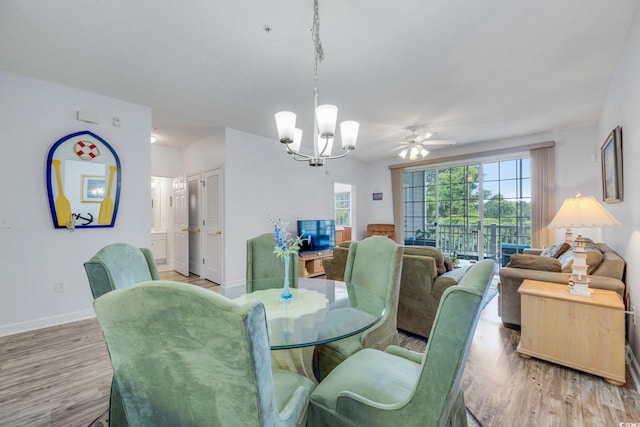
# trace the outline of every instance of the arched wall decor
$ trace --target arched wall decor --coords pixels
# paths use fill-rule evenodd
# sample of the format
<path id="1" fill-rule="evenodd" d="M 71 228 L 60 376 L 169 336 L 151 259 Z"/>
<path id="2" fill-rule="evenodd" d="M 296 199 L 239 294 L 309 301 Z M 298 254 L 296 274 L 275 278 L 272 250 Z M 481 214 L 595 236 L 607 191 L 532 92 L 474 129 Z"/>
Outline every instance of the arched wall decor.
<path id="1" fill-rule="evenodd" d="M 121 168 L 119 159 L 115 151 L 104 139 L 89 131 L 82 131 L 65 136 L 57 141 L 49 150 L 46 169 L 48 197 L 54 227 L 71 229 L 80 228 L 113 227 L 117 216 L 121 184 Z"/>

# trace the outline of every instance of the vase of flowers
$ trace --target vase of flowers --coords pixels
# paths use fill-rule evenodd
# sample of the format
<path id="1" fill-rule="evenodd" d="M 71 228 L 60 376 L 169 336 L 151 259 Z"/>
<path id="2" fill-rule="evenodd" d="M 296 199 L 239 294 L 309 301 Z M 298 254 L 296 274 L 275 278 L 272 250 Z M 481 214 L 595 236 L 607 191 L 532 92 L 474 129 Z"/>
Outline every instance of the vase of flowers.
<path id="1" fill-rule="evenodd" d="M 301 237 L 299 236 L 291 237 L 291 235 L 286 229 L 287 223 L 280 219 L 276 220 L 271 217 L 270 218 L 274 225 L 274 237 L 276 245 L 275 245 L 273 253 L 279 258 L 283 259 L 284 263 L 284 287 L 283 292 L 279 298 L 283 301 L 289 301 L 293 296 L 290 291 L 289 286 L 290 263 L 292 254 L 297 254 L 301 245 Z"/>

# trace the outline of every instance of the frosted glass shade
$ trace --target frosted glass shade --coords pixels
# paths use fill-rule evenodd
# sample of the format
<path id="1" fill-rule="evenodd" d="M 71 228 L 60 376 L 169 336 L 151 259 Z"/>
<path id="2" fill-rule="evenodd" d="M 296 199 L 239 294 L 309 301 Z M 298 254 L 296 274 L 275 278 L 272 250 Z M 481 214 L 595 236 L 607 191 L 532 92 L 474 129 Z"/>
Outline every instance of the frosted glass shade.
<path id="1" fill-rule="evenodd" d="M 303 132 L 300 128 L 295 128 L 293 141 L 289 146 L 291 150 L 298 152 L 300 148 Z"/>
<path id="2" fill-rule="evenodd" d="M 358 135 L 359 127 L 359 123 L 355 121 L 342 121 L 340 125 L 342 144 L 342 149 L 352 150 L 356 148 L 356 144 Z"/>
<path id="3" fill-rule="evenodd" d="M 325 104 L 317 107 L 316 110 L 316 114 L 318 125 L 318 133 L 323 137 L 333 137 L 335 134 L 335 130 L 337 118 L 337 113 L 338 109 L 335 105 Z"/>
<path id="4" fill-rule="evenodd" d="M 289 143 L 293 142 L 295 130 L 296 114 L 292 112 L 286 111 L 282 111 L 275 114 L 275 118 L 280 142 L 285 143 Z"/>
<path id="5" fill-rule="evenodd" d="M 327 157 L 331 155 L 334 139 L 333 137 L 329 138 L 323 138 L 319 136 L 318 141 L 318 152 L 321 158 L 322 157 Z"/>

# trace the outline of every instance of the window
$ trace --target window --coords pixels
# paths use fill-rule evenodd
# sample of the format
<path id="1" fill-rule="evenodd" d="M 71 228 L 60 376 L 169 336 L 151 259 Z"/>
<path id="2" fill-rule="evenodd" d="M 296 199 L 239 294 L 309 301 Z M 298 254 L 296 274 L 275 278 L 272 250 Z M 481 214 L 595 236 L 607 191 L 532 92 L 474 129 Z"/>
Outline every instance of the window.
<path id="1" fill-rule="evenodd" d="M 335 198 L 335 213 L 336 227 L 342 227 L 351 225 L 351 192 L 334 192 Z"/>
<path id="2" fill-rule="evenodd" d="M 437 246 L 445 255 L 473 259 L 492 258 L 498 260 L 508 251 L 521 249 L 531 244 L 531 175 L 529 158 L 514 159 L 405 172 L 403 187 L 404 221 L 404 244 L 409 245 Z"/>

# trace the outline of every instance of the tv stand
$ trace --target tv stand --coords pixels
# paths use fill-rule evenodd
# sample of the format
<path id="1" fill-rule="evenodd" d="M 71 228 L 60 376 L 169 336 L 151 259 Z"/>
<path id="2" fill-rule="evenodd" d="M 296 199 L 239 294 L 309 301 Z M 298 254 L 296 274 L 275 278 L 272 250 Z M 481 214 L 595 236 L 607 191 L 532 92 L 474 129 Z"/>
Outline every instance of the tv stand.
<path id="1" fill-rule="evenodd" d="M 332 257 L 332 251 L 326 251 L 322 252 L 307 252 L 299 254 L 299 277 L 317 277 L 325 274 L 322 262 L 323 259 Z"/>

